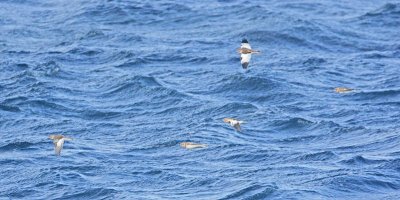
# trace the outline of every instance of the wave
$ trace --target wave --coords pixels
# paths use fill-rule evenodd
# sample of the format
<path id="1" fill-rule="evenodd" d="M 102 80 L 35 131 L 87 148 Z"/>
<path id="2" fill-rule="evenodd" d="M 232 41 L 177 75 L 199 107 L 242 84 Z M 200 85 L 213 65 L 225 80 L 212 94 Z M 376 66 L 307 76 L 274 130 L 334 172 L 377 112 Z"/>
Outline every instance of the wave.
<path id="1" fill-rule="evenodd" d="M 309 40 L 303 36 L 297 36 L 291 33 L 291 31 L 269 31 L 254 30 L 250 31 L 247 31 L 246 34 L 248 37 L 252 38 L 258 42 L 263 42 L 261 43 L 267 44 L 271 46 L 278 46 L 282 48 L 304 48 L 320 50 L 326 50 L 326 48 L 316 43 L 311 40 Z"/>
<path id="2" fill-rule="evenodd" d="M 310 127 L 315 124 L 317 124 L 313 122 L 300 117 L 294 117 L 296 118 L 291 118 L 287 120 L 278 120 L 273 122 L 272 125 L 275 129 L 283 130 L 287 130 L 292 129 L 290 130 L 297 129 Z"/>
<path id="3" fill-rule="evenodd" d="M 214 88 L 212 88 L 212 92 L 215 93 L 227 93 L 225 94 L 234 93 L 243 93 L 244 90 L 247 93 L 262 93 L 260 94 L 266 93 L 274 88 L 278 86 L 278 83 L 268 79 L 259 77 L 249 77 L 241 75 L 230 75 L 219 80 L 218 84 L 215 84 Z"/>
<path id="4" fill-rule="evenodd" d="M 258 110 L 258 107 L 253 104 L 249 103 L 233 102 L 231 103 L 227 103 L 219 106 L 203 109 L 198 111 L 193 115 L 198 116 L 209 116 L 230 115 L 235 115 L 239 116 L 242 113 L 250 112 L 254 112 Z"/>
<path id="5" fill-rule="evenodd" d="M 98 199 L 96 198 L 106 199 L 115 198 L 119 191 L 109 188 L 92 188 L 88 189 L 84 190 L 86 191 L 76 193 L 74 194 L 69 194 L 67 193 L 63 195 L 59 198 L 54 198 L 57 199 L 89 199 Z"/>
<path id="6" fill-rule="evenodd" d="M 360 155 L 359 155 L 347 160 L 344 160 L 340 161 L 340 163 L 351 166 L 355 166 L 370 165 L 377 165 L 383 162 L 384 162 L 384 160 L 380 160 L 368 159 Z"/>
<path id="7" fill-rule="evenodd" d="M 390 99 L 397 102 L 396 100 L 399 99 L 400 95 L 400 89 L 385 89 L 381 90 L 375 90 L 367 91 L 369 90 L 361 91 L 350 95 L 355 99 L 358 100 L 369 100 L 367 101 L 376 100 L 383 100 L 387 101 Z"/>
<path id="8" fill-rule="evenodd" d="M 321 151 L 323 152 L 310 153 L 301 156 L 297 158 L 298 160 L 305 161 L 321 161 L 334 160 L 338 158 L 339 156 L 333 152 L 331 151 Z"/>
<path id="9" fill-rule="evenodd" d="M 365 175 L 366 176 L 360 175 L 345 175 L 347 176 L 342 176 L 336 177 L 331 180 L 329 184 L 329 186 L 337 190 L 347 192 L 351 192 L 380 193 L 384 191 L 387 192 L 393 191 L 397 191 L 400 187 L 396 182 L 392 182 L 384 178 L 372 177 Z"/>
<path id="10" fill-rule="evenodd" d="M 258 184 L 253 184 L 255 185 L 251 185 L 240 188 L 235 188 L 234 187 L 235 191 L 230 193 L 220 199 L 262 199 L 269 198 L 273 197 L 275 192 L 277 192 L 278 188 L 277 186 L 271 186 L 273 185 L 267 186 L 260 185 Z"/>
<path id="11" fill-rule="evenodd" d="M 205 57 L 193 55 L 187 55 L 186 53 L 177 51 L 169 50 L 174 52 L 162 52 L 155 54 L 149 54 L 145 55 L 142 59 L 147 63 L 174 63 L 178 62 L 179 63 L 183 63 L 198 64 L 207 63 L 212 60 L 208 57 Z"/>
<path id="12" fill-rule="evenodd" d="M 72 108 L 67 107 L 62 104 L 49 101 L 40 99 L 35 99 L 37 100 L 29 100 L 22 102 L 18 103 L 17 105 L 21 108 L 25 110 L 29 110 L 33 112 L 37 112 L 36 111 L 44 113 L 52 113 L 54 114 L 55 112 L 62 113 L 74 112 L 74 109 Z"/>
<path id="13" fill-rule="evenodd" d="M 21 111 L 19 107 L 13 106 L 11 106 L 3 104 L 0 103 L 0 110 L 11 112 L 19 112 Z"/>
<path id="14" fill-rule="evenodd" d="M 396 3 L 386 3 L 381 7 L 375 10 L 370 11 L 356 18 L 355 20 L 363 25 L 373 26 L 380 27 L 392 27 L 400 25 L 400 4 Z"/>
<path id="15" fill-rule="evenodd" d="M 12 142 L 0 147 L 0 151 L 8 151 L 17 150 L 26 149 L 37 144 L 33 143 L 27 142 Z"/>
<path id="16" fill-rule="evenodd" d="M 381 169 L 385 169 L 394 170 L 400 172 L 400 159 L 396 158 L 394 159 L 388 159 L 381 163 L 378 168 Z"/>
<path id="17" fill-rule="evenodd" d="M 122 78 L 118 80 L 116 80 L 116 84 L 113 85 L 107 88 L 103 94 L 104 97 L 128 94 L 133 95 L 133 94 L 137 94 L 140 90 L 144 90 L 159 87 L 162 87 L 160 83 L 153 77 L 149 76 L 135 76 L 131 78 Z"/>

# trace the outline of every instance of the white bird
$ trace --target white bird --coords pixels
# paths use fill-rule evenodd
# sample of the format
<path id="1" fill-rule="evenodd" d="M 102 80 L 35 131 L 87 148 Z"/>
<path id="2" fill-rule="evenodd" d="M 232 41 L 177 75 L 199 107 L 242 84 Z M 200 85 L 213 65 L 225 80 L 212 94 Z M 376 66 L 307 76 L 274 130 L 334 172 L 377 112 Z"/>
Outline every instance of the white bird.
<path id="1" fill-rule="evenodd" d="M 250 45 L 247 40 L 248 39 L 243 39 L 241 45 L 241 47 L 237 49 L 238 53 L 242 54 L 241 55 L 241 62 L 243 69 L 247 69 L 251 58 L 251 54 L 258 53 L 260 53 L 260 51 L 254 50 L 252 50 Z"/>
<path id="2" fill-rule="evenodd" d="M 354 91 L 354 89 L 342 87 L 337 87 L 336 89 L 335 87 L 335 92 L 340 93 L 345 93 L 349 92 Z"/>
<path id="3" fill-rule="evenodd" d="M 67 140 L 68 141 L 72 140 L 72 138 L 69 138 L 62 135 L 50 135 L 49 138 L 53 140 L 54 145 L 55 149 L 55 153 L 56 155 L 60 155 L 62 149 L 65 141 Z"/>
<path id="4" fill-rule="evenodd" d="M 208 146 L 204 144 L 199 144 L 191 142 L 183 142 L 179 144 L 181 145 L 180 146 L 183 148 L 189 149 L 200 148 L 204 148 Z"/>
<path id="5" fill-rule="evenodd" d="M 238 131 L 240 132 L 241 130 L 241 124 L 245 122 L 244 121 L 236 120 L 238 119 L 229 118 L 225 118 L 222 120 L 226 123 L 228 123 Z"/>

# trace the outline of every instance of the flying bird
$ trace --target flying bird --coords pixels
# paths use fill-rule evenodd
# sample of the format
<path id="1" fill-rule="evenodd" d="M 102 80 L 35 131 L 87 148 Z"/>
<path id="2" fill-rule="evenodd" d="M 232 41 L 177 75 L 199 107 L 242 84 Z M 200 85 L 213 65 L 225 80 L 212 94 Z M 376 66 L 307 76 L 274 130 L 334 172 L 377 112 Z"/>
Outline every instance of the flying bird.
<path id="1" fill-rule="evenodd" d="M 236 120 L 238 119 L 229 118 L 225 118 L 222 120 L 226 123 L 228 123 L 238 131 L 240 132 L 241 130 L 241 124 L 245 122 L 244 121 Z"/>
<path id="2" fill-rule="evenodd" d="M 248 39 L 243 39 L 241 43 L 241 47 L 237 49 L 238 53 L 242 54 L 241 55 L 241 64 L 243 68 L 243 69 L 247 69 L 251 58 L 251 54 L 258 53 L 260 53 L 260 51 L 254 50 L 252 50 L 250 45 L 247 40 Z"/>
<path id="3" fill-rule="evenodd" d="M 338 93 L 344 93 L 353 91 L 354 89 L 342 87 L 337 87 L 336 89 L 335 87 L 335 92 Z"/>
<path id="4" fill-rule="evenodd" d="M 199 144 L 191 142 L 183 142 L 179 144 L 181 145 L 180 146 L 183 148 L 189 149 L 200 148 L 204 148 L 208 146 L 204 144 Z"/>
<path id="5" fill-rule="evenodd" d="M 65 141 L 67 140 L 69 141 L 73 139 L 71 138 L 69 138 L 62 135 L 50 135 L 49 138 L 53 140 L 54 145 L 55 149 L 55 153 L 56 155 L 60 155 L 62 149 Z"/>

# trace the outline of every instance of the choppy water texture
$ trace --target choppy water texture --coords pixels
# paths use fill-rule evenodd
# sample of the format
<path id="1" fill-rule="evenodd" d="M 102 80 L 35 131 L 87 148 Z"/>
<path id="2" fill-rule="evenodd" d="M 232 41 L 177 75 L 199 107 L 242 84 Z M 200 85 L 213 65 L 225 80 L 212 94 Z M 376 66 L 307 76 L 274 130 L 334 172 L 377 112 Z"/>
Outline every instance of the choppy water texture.
<path id="1" fill-rule="evenodd" d="M 0 4 L 0 199 L 367 199 L 400 199 L 400 193 L 400 2 L 375 0 L 367 1 L 282 1 L 278 0 L 266 1 L 194 1 L 176 2 L 167 0 L 157 1 L 61 1 L 4 0 Z M 262 54 L 253 56 L 248 72 L 241 69 L 239 56 L 235 51 L 243 38 L 247 38 L 254 49 L 262 50 Z M 56 133 L 73 137 L 74 141 L 65 143 L 61 157 L 54 156 L 53 143 L 46 137 Z M 246 121 L 240 134 L 221 121 L 225 117 L 234 117 Z M 208 148 L 193 150 L 182 149 L 178 144 L 184 141 L 208 144 Z M 335 87 L 356 88 L 355 92 L 344 94 L 333 93 Z"/>

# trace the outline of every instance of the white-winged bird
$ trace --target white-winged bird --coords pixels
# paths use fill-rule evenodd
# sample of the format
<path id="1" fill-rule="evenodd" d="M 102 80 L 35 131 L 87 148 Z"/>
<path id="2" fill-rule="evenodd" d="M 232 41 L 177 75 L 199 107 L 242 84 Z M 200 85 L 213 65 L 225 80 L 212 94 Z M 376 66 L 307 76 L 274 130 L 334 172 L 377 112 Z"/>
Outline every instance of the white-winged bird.
<path id="1" fill-rule="evenodd" d="M 73 139 L 71 138 L 69 138 L 62 135 L 50 135 L 49 138 L 53 140 L 55 150 L 55 154 L 58 155 L 60 155 L 62 149 L 64 144 L 64 141 L 68 140 L 68 141 Z"/>
<path id="2" fill-rule="evenodd" d="M 241 64 L 243 68 L 243 69 L 247 69 L 251 58 L 251 54 L 258 53 L 260 53 L 260 51 L 254 50 L 252 50 L 250 45 L 247 40 L 248 39 L 243 39 L 241 45 L 241 47 L 237 49 L 238 53 L 242 54 L 241 55 Z"/>
<path id="3" fill-rule="evenodd" d="M 226 123 L 228 123 L 233 127 L 234 127 L 236 131 L 240 132 L 241 130 L 241 126 L 240 126 L 243 122 L 244 124 L 244 121 L 236 120 L 238 119 L 229 118 L 225 118 L 222 120 Z"/>

